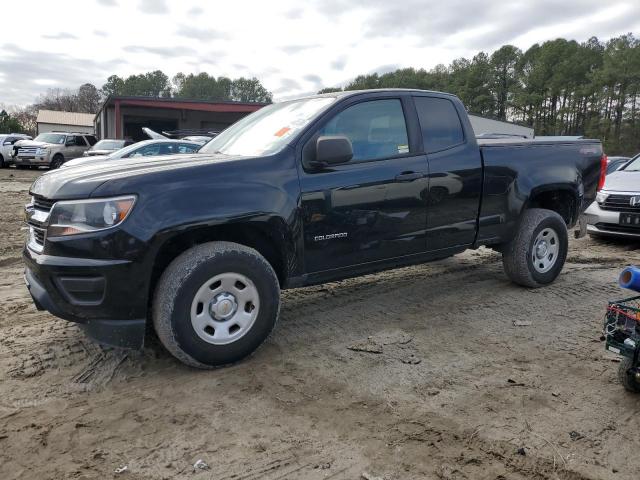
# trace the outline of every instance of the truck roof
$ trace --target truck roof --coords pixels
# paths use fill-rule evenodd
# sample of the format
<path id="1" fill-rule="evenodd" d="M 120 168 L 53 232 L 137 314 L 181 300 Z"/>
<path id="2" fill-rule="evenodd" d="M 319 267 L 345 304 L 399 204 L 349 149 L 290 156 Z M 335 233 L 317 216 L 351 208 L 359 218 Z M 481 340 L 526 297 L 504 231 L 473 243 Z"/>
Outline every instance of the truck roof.
<path id="1" fill-rule="evenodd" d="M 407 93 L 426 93 L 449 96 L 458 98 L 453 94 L 445 92 L 418 89 L 400 88 L 380 88 L 378 89 L 374 89 L 352 90 L 332 92 L 296 98 L 295 99 L 321 97 L 339 97 L 341 98 L 360 94 L 371 93 L 398 92 Z"/>

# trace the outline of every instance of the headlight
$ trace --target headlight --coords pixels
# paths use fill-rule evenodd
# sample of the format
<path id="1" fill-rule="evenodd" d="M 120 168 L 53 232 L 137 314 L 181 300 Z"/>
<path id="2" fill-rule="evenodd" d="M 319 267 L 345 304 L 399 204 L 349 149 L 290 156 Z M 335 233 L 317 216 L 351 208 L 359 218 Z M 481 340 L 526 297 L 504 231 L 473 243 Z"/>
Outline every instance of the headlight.
<path id="1" fill-rule="evenodd" d="M 49 151 L 45 148 L 38 148 L 36 151 L 36 155 L 46 155 L 48 152 Z"/>
<path id="2" fill-rule="evenodd" d="M 607 192 L 601 191 L 596 194 L 596 202 L 599 204 L 601 204 L 605 202 L 609 195 Z"/>
<path id="3" fill-rule="evenodd" d="M 121 224 L 127 217 L 133 208 L 136 198 L 135 196 L 125 196 L 114 198 L 56 202 L 50 213 L 49 224 L 47 231 L 47 236 L 66 236 L 92 232 L 108 229 Z"/>

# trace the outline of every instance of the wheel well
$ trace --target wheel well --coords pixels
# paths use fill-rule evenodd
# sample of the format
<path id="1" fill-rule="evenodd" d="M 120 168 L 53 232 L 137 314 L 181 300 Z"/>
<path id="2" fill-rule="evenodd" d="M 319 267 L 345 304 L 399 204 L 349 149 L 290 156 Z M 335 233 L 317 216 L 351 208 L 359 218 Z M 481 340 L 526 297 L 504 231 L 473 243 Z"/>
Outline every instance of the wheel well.
<path id="1" fill-rule="evenodd" d="M 167 240 L 160 248 L 155 258 L 150 283 L 149 298 L 151 299 L 157 283 L 162 273 L 175 258 L 193 246 L 212 241 L 228 241 L 238 243 L 255 249 L 267 260 L 274 270 L 282 286 L 286 278 L 286 265 L 284 254 L 271 234 L 266 228 L 249 225 L 229 225 L 214 227 L 200 228 L 179 234 Z"/>
<path id="2" fill-rule="evenodd" d="M 64 159 L 64 155 L 62 153 L 58 152 L 53 155 L 52 159 L 58 157 L 62 157 L 60 158 Z"/>
<path id="3" fill-rule="evenodd" d="M 538 193 L 533 196 L 528 203 L 527 208 L 541 208 L 551 210 L 557 212 L 564 220 L 569 227 L 573 226 L 577 220 L 576 215 L 576 198 L 570 191 L 564 190 L 552 190 Z"/>

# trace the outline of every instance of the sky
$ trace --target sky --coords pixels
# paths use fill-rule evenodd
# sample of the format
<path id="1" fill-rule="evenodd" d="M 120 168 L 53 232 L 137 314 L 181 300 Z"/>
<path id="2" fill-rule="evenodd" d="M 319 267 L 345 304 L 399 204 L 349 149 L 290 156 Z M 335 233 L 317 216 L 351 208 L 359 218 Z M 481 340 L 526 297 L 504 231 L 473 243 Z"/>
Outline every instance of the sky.
<path id="1" fill-rule="evenodd" d="M 172 78 L 177 72 L 194 73 L 205 72 L 217 76 L 258 78 L 277 100 L 313 93 L 324 87 L 343 85 L 359 74 L 390 71 L 402 67 L 428 68 L 462 57 L 470 58 L 481 50 L 490 52 L 508 43 L 525 50 L 534 43 L 561 37 L 583 41 L 592 36 L 604 39 L 630 32 L 640 33 L 640 0 L 313 0 L 227 1 L 179 0 L 22 0 L 2 2 L 0 32 L 0 105 L 23 105 L 31 103 L 49 88 L 76 88 L 87 81 L 100 88 L 110 74 L 124 76 L 160 69 Z"/>

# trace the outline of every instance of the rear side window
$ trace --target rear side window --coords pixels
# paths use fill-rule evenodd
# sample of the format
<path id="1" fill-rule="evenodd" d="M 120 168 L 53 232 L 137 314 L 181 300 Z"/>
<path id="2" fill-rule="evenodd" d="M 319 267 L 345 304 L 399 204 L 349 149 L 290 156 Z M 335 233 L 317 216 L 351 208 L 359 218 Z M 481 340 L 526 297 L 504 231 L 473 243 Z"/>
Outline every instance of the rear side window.
<path id="1" fill-rule="evenodd" d="M 449 100 L 441 98 L 429 97 L 414 97 L 414 99 L 422 131 L 425 150 L 428 153 L 438 152 L 460 144 L 464 141 L 464 134 L 458 114 L 453 103 Z"/>
<path id="2" fill-rule="evenodd" d="M 96 138 L 92 136 L 87 136 L 85 137 L 88 143 L 92 146 L 96 144 L 97 142 Z"/>
<path id="3" fill-rule="evenodd" d="M 384 99 L 364 102 L 348 107 L 333 118 L 320 130 L 319 135 L 339 135 L 348 137 L 352 143 L 354 155 L 351 162 L 359 162 L 387 158 L 408 153 L 409 149 L 407 132 L 403 110 L 400 100 L 396 99 Z"/>
<path id="4" fill-rule="evenodd" d="M 75 145 L 80 146 L 85 146 L 87 145 L 83 137 L 81 136 L 75 136 Z"/>

